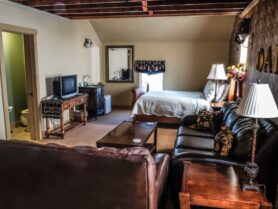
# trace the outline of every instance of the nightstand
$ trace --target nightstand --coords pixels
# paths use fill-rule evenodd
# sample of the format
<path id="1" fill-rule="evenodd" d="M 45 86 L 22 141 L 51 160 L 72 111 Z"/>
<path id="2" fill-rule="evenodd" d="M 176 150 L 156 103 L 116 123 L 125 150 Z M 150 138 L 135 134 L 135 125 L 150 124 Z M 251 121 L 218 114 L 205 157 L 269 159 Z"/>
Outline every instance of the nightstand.
<path id="1" fill-rule="evenodd" d="M 213 102 L 213 100 L 210 104 L 212 109 L 214 110 L 212 111 L 219 111 L 223 106 L 225 102 L 224 101 L 220 102 Z"/>

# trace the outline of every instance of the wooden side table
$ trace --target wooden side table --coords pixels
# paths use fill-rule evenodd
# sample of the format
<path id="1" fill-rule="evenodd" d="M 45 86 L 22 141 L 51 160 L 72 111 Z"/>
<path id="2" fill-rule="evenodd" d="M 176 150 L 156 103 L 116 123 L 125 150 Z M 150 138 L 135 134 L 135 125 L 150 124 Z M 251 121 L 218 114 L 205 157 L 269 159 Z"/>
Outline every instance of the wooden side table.
<path id="1" fill-rule="evenodd" d="M 82 122 L 85 126 L 87 122 L 86 110 L 87 112 L 87 94 L 80 94 L 76 96 L 68 99 L 58 99 L 56 100 L 54 99 L 42 101 L 42 117 L 46 119 L 46 136 L 48 139 L 50 135 L 56 136 L 60 136 L 63 140 L 66 130 L 65 131 L 64 117 L 64 113 L 67 109 L 71 112 L 74 108 L 80 105 L 83 105 L 83 120 Z M 56 129 L 50 131 L 50 120 L 51 118 L 60 120 L 60 132 Z M 73 121 L 69 121 L 71 122 L 67 128 L 68 130 L 82 123 L 76 123 L 75 125 Z"/>
<path id="2" fill-rule="evenodd" d="M 206 164 L 201 164 L 195 163 L 185 162 L 184 172 L 183 177 L 182 190 L 179 195 L 181 209 L 190 209 L 191 205 L 217 208 L 242 209 L 271 209 L 272 207 L 271 203 L 269 203 L 262 193 L 255 192 L 249 191 L 241 191 L 240 184 L 237 172 L 235 168 L 231 166 L 220 165 Z"/>

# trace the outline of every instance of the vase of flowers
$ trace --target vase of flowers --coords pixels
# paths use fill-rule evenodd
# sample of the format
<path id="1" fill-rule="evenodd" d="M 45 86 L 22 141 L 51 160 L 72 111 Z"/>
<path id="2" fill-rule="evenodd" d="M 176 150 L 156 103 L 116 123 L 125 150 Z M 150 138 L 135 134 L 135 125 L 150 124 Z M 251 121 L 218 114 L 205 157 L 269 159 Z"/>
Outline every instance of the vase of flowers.
<path id="1" fill-rule="evenodd" d="M 235 79 L 236 83 L 236 97 L 239 98 L 240 96 L 240 86 L 245 79 L 246 77 L 246 69 L 245 64 L 244 64 L 238 63 L 240 64 L 228 66 L 227 69 L 227 77 L 231 79 Z"/>
<path id="2" fill-rule="evenodd" d="M 240 64 L 228 66 L 227 69 L 227 77 L 229 78 L 233 78 L 238 81 L 241 82 L 245 80 L 246 76 L 246 69 L 245 64 L 241 64 L 240 62 Z"/>

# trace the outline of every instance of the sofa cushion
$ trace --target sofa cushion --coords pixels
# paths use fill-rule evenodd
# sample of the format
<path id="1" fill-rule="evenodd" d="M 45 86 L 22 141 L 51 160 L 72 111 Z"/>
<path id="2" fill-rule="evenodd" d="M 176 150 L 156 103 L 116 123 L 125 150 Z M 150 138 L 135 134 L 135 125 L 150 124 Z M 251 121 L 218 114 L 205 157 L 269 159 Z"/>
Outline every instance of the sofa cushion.
<path id="1" fill-rule="evenodd" d="M 213 138 L 209 138 L 192 136 L 178 136 L 176 141 L 175 148 L 193 149 L 199 150 L 212 151 L 214 146 L 214 140 Z"/>
<path id="2" fill-rule="evenodd" d="M 233 134 L 226 126 L 222 126 L 220 131 L 219 131 L 215 137 L 214 150 L 218 155 L 223 156 L 228 156 L 229 152 L 232 147 L 233 138 Z"/>
<path id="3" fill-rule="evenodd" d="M 202 131 L 201 131 L 194 129 L 188 127 L 180 126 L 178 130 L 178 136 L 194 136 L 203 137 L 214 138 L 215 136 L 216 135 L 210 132 Z"/>
<path id="4" fill-rule="evenodd" d="M 232 131 L 234 135 L 233 145 L 229 155 L 234 160 L 242 162 L 246 161 L 250 159 L 251 151 L 252 140 L 253 132 L 253 128 L 252 130 L 253 123 L 251 118 L 247 118 L 241 117 L 236 122 L 233 127 Z M 260 141 L 259 137 L 257 141 Z"/>

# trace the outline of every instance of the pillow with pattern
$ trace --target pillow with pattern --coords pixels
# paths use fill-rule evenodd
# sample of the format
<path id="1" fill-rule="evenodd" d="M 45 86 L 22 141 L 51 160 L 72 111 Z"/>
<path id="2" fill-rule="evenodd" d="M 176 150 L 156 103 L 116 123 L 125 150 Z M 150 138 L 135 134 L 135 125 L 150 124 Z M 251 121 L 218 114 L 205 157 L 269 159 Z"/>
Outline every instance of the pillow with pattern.
<path id="1" fill-rule="evenodd" d="M 216 153 L 217 154 L 221 156 L 228 156 L 229 154 L 230 149 L 231 151 L 233 140 L 233 135 L 232 131 L 227 128 L 229 127 L 223 126 L 222 125 L 220 130 L 215 137 L 214 150 Z"/>
<path id="2" fill-rule="evenodd" d="M 213 133 L 217 133 L 220 128 L 220 126 L 222 119 L 222 112 L 216 111 L 210 112 L 212 111 L 201 110 L 198 115 L 197 120 L 195 125 L 191 126 L 191 128 L 194 128 L 203 131 L 209 131 Z"/>

